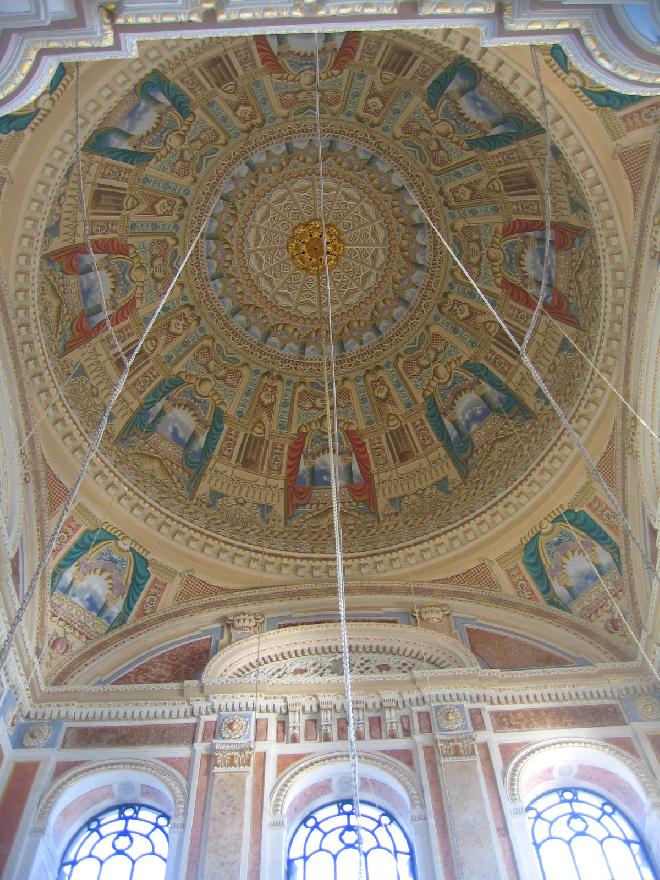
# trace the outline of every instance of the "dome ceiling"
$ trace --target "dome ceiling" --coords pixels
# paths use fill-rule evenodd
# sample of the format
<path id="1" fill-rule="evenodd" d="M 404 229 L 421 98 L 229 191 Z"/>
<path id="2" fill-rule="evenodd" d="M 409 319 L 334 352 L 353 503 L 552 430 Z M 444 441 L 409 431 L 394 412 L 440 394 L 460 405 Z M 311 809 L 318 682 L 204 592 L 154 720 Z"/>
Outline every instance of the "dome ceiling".
<path id="1" fill-rule="evenodd" d="M 324 178 L 323 206 L 315 138 L 314 37 L 288 36 L 209 40 L 187 44 L 131 87 L 94 127 L 83 148 L 92 244 L 112 324 L 123 349 L 129 353 L 200 227 L 204 232 L 133 368 L 104 440 L 102 452 L 117 473 L 156 508 L 226 541 L 297 555 L 333 553 L 323 363 L 328 321 L 317 224 L 324 216 L 332 249 L 330 273 L 340 435 L 339 461 L 346 551 L 354 555 L 433 538 L 508 494 L 552 443 L 558 427 L 510 344 L 428 227 L 418 205 L 436 219 L 460 257 L 515 333 L 523 337 L 540 289 L 544 253 L 543 184 L 546 135 L 521 103 L 468 59 L 412 33 L 331 34 L 321 41 L 321 90 Z M 75 171 L 69 170 L 46 220 L 40 269 L 40 331 L 52 370 L 64 383 L 70 413 L 90 436 L 122 365 L 104 328 L 96 272 L 84 245 Z M 603 307 L 595 235 L 586 196 L 563 154 L 554 149 L 551 167 L 553 214 L 547 307 L 531 342 L 532 358 L 544 364 L 551 390 L 568 411 L 578 404 L 587 377 L 562 329 L 594 351 Z"/>

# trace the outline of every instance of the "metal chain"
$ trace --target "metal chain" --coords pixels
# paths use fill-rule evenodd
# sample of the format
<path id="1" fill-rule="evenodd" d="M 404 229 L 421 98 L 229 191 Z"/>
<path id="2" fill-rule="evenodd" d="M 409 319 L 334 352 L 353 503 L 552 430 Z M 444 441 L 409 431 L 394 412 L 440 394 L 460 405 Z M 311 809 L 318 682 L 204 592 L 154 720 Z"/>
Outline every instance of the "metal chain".
<path id="1" fill-rule="evenodd" d="M 344 688 L 347 714 L 349 754 L 350 758 L 354 806 L 357 824 L 359 866 L 358 875 L 359 880 L 363 879 L 363 847 L 359 793 L 359 779 L 357 745 L 353 708 L 348 631 L 347 627 L 343 553 L 343 541 L 340 512 L 338 461 L 339 435 L 337 417 L 337 398 L 330 276 L 326 254 L 326 230 L 324 196 L 324 180 L 320 112 L 320 70 L 318 32 L 315 36 L 316 71 L 315 88 L 320 210 L 322 231 L 322 250 L 327 303 L 329 350 L 329 358 L 324 355 L 324 384 L 326 408 L 326 424 L 331 470 L 331 492 L 336 565 L 337 589 L 340 622 Z M 330 390 L 332 394 L 332 406 L 330 399 Z M 330 369 L 328 378 L 328 360 Z"/>

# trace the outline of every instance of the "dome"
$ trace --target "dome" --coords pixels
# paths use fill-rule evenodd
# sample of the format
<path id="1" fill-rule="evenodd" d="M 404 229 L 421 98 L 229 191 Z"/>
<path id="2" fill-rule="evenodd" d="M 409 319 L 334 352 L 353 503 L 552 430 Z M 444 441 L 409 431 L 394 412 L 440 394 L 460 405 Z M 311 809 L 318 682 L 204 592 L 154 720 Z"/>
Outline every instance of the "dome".
<path id="1" fill-rule="evenodd" d="M 537 390 L 513 346 L 424 219 L 428 215 L 445 233 L 458 257 L 521 340 L 541 292 L 544 257 L 544 132 L 527 105 L 472 59 L 424 36 L 397 31 L 378 34 L 326 34 L 320 50 L 320 119 L 324 187 L 318 164 L 314 36 L 293 35 L 158 45 L 159 63 L 118 90 L 96 118 L 83 144 L 94 260 L 71 237 L 83 224 L 74 165 L 69 163 L 44 219 L 39 266 L 39 333 L 51 377 L 65 389 L 67 415 L 89 439 L 123 364 L 103 321 L 97 271 L 117 341 L 128 354 L 191 244 L 190 257 L 133 367 L 102 444 L 103 460 L 129 492 L 140 497 L 145 522 L 185 523 L 205 545 L 314 559 L 333 556 L 325 372 L 329 363 L 329 319 L 321 227 L 325 221 L 332 253 L 327 256 L 339 433 L 338 466 L 346 554 L 355 559 L 422 542 L 431 547 L 493 505 L 514 511 L 526 503 L 525 480 L 556 441 L 559 426 L 548 402 Z M 582 181 L 560 147 L 553 146 L 550 162 L 552 217 L 545 308 L 528 348 L 533 361 L 547 366 L 548 385 L 567 413 L 579 405 L 589 376 L 570 339 L 593 354 L 602 328 L 604 301 L 594 219 Z"/>

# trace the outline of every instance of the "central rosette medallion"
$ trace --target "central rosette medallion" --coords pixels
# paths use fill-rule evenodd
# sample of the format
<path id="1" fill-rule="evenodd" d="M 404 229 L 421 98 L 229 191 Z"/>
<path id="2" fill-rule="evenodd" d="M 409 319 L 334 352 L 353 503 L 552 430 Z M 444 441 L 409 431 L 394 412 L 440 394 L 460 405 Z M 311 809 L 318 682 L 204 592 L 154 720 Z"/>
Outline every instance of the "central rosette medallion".
<path id="1" fill-rule="evenodd" d="M 378 358 L 380 349 L 413 313 L 418 316 L 429 277 L 427 232 L 415 200 L 391 161 L 367 148 L 336 138 L 327 144 L 321 195 L 316 144 L 309 138 L 296 138 L 246 155 L 224 179 L 207 223 L 203 260 L 209 286 L 201 294 L 209 306 L 209 317 L 218 316 L 226 328 L 229 321 L 232 337 L 264 365 L 307 373 L 322 353 L 328 324 L 326 299 L 319 303 L 319 277 L 326 267 L 331 274 L 330 290 L 335 346 L 341 370 L 366 358 Z M 327 235 L 324 248 L 322 221 Z"/>
<path id="2" fill-rule="evenodd" d="M 287 245 L 288 252 L 296 266 L 304 271 L 314 274 L 320 273 L 326 264 L 329 269 L 334 269 L 337 265 L 344 248 L 337 229 L 333 224 L 326 224 L 325 233 L 325 261 L 323 257 L 323 224 L 317 218 L 306 224 L 300 224 L 295 227 Z"/>

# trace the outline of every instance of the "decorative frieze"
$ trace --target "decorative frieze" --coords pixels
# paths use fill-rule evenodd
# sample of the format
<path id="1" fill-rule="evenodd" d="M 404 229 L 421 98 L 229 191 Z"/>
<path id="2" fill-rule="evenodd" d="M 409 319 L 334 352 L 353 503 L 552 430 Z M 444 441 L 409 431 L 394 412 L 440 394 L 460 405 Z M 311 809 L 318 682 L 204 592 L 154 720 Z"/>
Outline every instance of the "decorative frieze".
<path id="1" fill-rule="evenodd" d="M 458 734 L 437 734 L 435 738 L 439 755 L 442 760 L 449 759 L 457 759 L 476 758 L 475 745 L 476 738 L 474 734 L 470 733 L 462 733 Z"/>
<path id="2" fill-rule="evenodd" d="M 244 771 L 250 769 L 254 747 L 251 742 L 216 742 L 214 744 L 214 752 L 213 771 Z"/>

